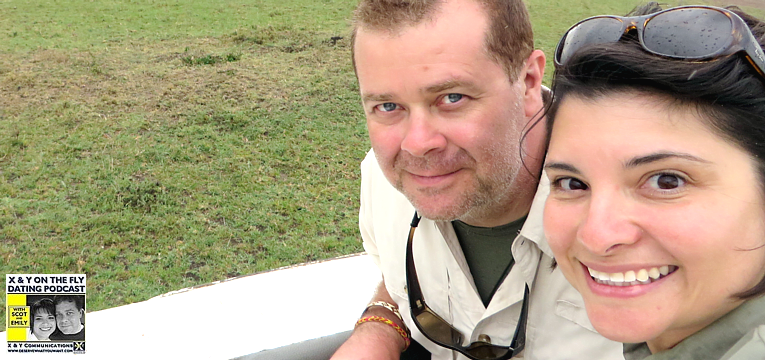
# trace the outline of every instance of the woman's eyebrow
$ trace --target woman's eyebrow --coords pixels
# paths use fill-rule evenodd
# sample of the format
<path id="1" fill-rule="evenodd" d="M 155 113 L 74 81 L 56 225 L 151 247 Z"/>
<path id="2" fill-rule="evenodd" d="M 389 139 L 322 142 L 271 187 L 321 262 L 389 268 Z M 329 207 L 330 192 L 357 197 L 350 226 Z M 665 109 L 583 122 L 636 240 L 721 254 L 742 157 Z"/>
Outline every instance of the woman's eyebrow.
<path id="1" fill-rule="evenodd" d="M 626 168 L 633 168 L 642 165 L 663 160 L 670 158 L 678 158 L 706 164 L 710 164 L 710 161 L 705 160 L 696 156 L 684 153 L 670 152 L 658 152 L 647 155 L 635 157 L 626 162 L 624 166 Z"/>
<path id="2" fill-rule="evenodd" d="M 544 168 L 545 170 L 549 169 L 553 169 L 565 171 L 580 175 L 581 175 L 581 172 L 575 167 L 574 166 L 567 163 L 559 162 L 552 162 L 545 164 Z"/>

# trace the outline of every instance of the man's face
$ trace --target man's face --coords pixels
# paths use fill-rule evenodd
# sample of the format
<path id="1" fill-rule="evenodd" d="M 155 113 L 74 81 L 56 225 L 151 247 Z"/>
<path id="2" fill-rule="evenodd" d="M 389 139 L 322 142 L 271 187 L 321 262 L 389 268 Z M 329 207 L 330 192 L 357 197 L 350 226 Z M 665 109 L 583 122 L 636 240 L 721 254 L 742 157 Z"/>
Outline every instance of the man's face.
<path id="1" fill-rule="evenodd" d="M 82 328 L 81 318 L 82 314 L 74 302 L 68 301 L 63 301 L 55 305 L 56 311 L 56 322 L 60 331 L 65 334 L 77 334 Z"/>
<path id="2" fill-rule="evenodd" d="M 480 5 L 470 0 L 456 0 L 445 3 L 436 13 L 436 18 L 392 34 L 358 28 L 355 46 L 355 61 L 370 139 L 378 161 L 387 179 L 409 199 L 422 216 L 437 220 L 459 219 L 477 226 L 501 225 L 523 215 L 507 218 L 508 207 L 517 192 L 519 172 L 524 171 L 520 158 L 520 140 L 527 118 L 524 97 L 526 89 L 524 81 L 511 80 L 501 66 L 487 56 L 484 43 L 488 21 Z"/>

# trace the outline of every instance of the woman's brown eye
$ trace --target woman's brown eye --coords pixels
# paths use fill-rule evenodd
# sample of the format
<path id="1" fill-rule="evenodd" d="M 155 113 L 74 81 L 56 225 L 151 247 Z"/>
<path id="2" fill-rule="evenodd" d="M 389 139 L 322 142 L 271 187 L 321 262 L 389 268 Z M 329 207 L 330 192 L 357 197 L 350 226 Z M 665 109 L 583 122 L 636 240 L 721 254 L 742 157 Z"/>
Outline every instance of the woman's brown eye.
<path id="1" fill-rule="evenodd" d="M 677 175 L 671 174 L 657 174 L 652 176 L 649 180 L 649 185 L 654 188 L 662 190 L 670 190 L 678 188 L 685 184 L 685 180 Z"/>
<path id="2" fill-rule="evenodd" d="M 665 189 L 670 189 L 675 188 L 680 185 L 679 184 L 679 180 L 678 178 L 673 176 L 664 175 L 659 177 L 657 181 L 660 188 Z"/>
<path id="3" fill-rule="evenodd" d="M 562 189 L 570 191 L 575 190 L 587 190 L 588 186 L 579 180 L 574 178 L 565 178 L 559 180 L 559 185 Z"/>

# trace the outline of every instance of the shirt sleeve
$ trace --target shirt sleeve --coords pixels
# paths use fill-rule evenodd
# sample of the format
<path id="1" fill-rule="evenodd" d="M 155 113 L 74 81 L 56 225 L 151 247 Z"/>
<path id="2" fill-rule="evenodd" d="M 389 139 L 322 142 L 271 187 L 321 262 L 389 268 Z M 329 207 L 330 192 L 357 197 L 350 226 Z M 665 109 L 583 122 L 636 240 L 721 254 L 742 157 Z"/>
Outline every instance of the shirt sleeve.
<path id="1" fill-rule="evenodd" d="M 372 192 L 372 177 L 374 177 L 374 169 L 376 166 L 376 160 L 373 151 L 370 150 L 361 164 L 361 184 L 360 197 L 359 224 L 360 232 L 363 242 L 363 246 L 365 250 L 380 269 L 380 258 L 379 253 L 374 235 L 371 201 L 373 199 Z"/>

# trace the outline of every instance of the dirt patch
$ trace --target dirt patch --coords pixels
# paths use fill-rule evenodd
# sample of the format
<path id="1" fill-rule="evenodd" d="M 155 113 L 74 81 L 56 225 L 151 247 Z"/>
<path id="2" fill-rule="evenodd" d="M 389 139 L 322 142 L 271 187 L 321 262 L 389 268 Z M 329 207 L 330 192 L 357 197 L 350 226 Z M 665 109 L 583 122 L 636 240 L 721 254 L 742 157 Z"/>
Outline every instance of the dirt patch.
<path id="1" fill-rule="evenodd" d="M 228 36 L 220 38 L 169 41 L 153 44 L 140 44 L 130 47 L 88 51 L 42 50 L 0 58 L 0 113 L 19 114 L 28 109 L 51 109 L 59 105 L 64 107 L 79 106 L 96 117 L 109 118 L 126 114 L 137 110 L 151 118 L 175 118 L 180 115 L 218 107 L 226 107 L 233 112 L 288 102 L 298 87 L 295 79 L 309 79 L 314 72 L 326 71 L 350 56 L 347 41 L 325 44 L 322 38 L 311 39 L 315 44 L 298 53 L 286 51 L 279 47 L 233 42 Z M 189 64 L 183 60 L 187 58 L 224 57 L 231 53 L 237 54 L 237 59 L 211 64 Z M 307 62 L 307 66 L 295 66 Z"/>

